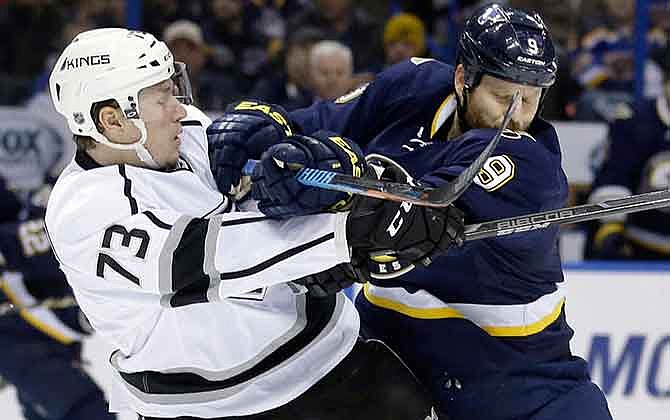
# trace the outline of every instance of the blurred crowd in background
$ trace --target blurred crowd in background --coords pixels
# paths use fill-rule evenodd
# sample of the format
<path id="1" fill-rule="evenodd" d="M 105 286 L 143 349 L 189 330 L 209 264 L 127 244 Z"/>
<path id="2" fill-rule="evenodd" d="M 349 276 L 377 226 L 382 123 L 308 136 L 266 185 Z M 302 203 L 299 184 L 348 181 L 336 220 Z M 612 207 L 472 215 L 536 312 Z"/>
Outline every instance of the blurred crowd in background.
<path id="1" fill-rule="evenodd" d="M 143 0 L 141 28 L 160 37 L 169 44 L 177 60 L 187 62 L 199 107 L 212 111 L 222 110 L 229 103 L 241 97 L 257 97 L 281 105 L 290 110 L 309 105 L 316 99 L 333 99 L 370 80 L 385 67 L 413 56 L 431 57 L 450 63 L 456 60 L 457 36 L 461 22 L 481 1 L 453 0 L 411 1 L 358 0 Z M 545 116 L 557 120 L 611 120 L 617 115 L 619 104 L 633 99 L 635 2 L 631 0 L 502 0 L 513 7 L 540 11 L 550 28 L 561 57 L 559 80 L 545 104 Z M 126 26 L 126 0 L 0 0 L 0 34 L 3 44 L 0 54 L 0 105 L 22 105 L 46 90 L 50 68 L 61 49 L 79 32 L 96 27 Z M 668 32 L 670 28 L 670 0 L 649 0 L 648 60 L 645 65 L 645 96 L 652 97 L 662 94 L 664 76 L 670 66 L 666 56 Z"/>

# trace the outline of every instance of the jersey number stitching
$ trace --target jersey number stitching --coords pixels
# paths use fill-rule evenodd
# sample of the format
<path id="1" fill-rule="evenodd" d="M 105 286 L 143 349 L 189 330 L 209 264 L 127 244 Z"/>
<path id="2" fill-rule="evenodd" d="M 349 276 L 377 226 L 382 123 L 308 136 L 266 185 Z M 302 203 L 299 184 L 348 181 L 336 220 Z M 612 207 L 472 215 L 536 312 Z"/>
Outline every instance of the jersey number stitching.
<path id="1" fill-rule="evenodd" d="M 516 170 L 514 162 L 506 155 L 500 155 L 489 158 L 480 171 L 474 182 L 481 187 L 490 192 L 497 190 L 514 178 Z"/>
<path id="2" fill-rule="evenodd" d="M 118 234 L 122 236 L 121 245 L 129 249 L 132 238 L 136 238 L 141 241 L 138 250 L 135 254 L 136 258 L 144 259 L 148 248 L 150 238 L 146 230 L 135 228 L 129 231 L 124 227 L 120 225 L 113 225 L 106 229 L 103 237 L 102 248 L 106 248 L 111 249 L 111 242 L 114 234 Z M 96 275 L 104 279 L 104 267 L 108 266 L 122 276 L 134 283 L 140 285 L 140 279 L 128 271 L 109 255 L 100 251 L 98 255 Z"/>

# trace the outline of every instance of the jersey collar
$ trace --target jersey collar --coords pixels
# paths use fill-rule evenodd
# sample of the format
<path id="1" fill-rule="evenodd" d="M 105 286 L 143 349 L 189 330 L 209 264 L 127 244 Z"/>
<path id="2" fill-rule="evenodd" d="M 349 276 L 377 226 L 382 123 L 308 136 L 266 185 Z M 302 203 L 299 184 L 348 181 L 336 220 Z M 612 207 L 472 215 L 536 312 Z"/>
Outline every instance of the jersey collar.
<path id="1" fill-rule="evenodd" d="M 87 170 L 103 167 L 93 159 L 89 154 L 82 150 L 77 150 L 75 156 L 75 161 L 82 169 Z"/>
<path id="2" fill-rule="evenodd" d="M 454 113 L 455 109 L 456 111 L 457 102 L 454 94 L 452 93 L 443 101 L 437 110 L 433 118 L 431 126 L 430 135 L 430 139 L 433 140 L 434 136 L 438 131 L 450 118 Z"/>

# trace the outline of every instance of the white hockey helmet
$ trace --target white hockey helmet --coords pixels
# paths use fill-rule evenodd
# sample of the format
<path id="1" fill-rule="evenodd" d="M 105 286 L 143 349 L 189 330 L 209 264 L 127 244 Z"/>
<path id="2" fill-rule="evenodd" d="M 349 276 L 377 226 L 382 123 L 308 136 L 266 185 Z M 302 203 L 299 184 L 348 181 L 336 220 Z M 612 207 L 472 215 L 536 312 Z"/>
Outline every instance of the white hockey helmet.
<path id="1" fill-rule="evenodd" d="M 158 166 L 144 146 L 147 139 L 146 128 L 142 120 L 138 97 L 142 89 L 172 78 L 175 83 L 177 99 L 186 104 L 192 103 L 190 84 L 184 63 L 174 62 L 173 56 L 165 43 L 157 40 L 152 34 L 120 28 L 104 28 L 85 31 L 76 36 L 59 57 L 50 76 L 50 92 L 56 110 L 66 118 L 70 129 L 75 135 L 88 136 L 99 142 L 120 150 L 135 150 L 139 158 L 150 166 Z M 109 100 L 115 100 L 126 117 L 136 125 L 141 133 L 140 139 L 132 144 L 120 144 L 111 142 L 97 130 L 92 114 L 94 104 Z"/>

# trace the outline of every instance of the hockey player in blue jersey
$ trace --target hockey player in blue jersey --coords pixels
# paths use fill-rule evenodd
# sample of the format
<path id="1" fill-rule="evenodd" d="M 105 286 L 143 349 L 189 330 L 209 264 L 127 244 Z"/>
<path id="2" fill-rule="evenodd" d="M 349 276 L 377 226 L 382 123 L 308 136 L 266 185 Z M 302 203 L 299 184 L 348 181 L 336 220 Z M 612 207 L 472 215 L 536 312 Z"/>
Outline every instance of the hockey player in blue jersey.
<path id="1" fill-rule="evenodd" d="M 566 321 L 563 281 L 558 245 L 558 228 L 553 228 L 470 242 L 427 265 L 407 272 L 408 263 L 388 255 L 368 261 L 373 277 L 356 300 L 365 333 L 390 345 L 410 367 L 452 420 L 503 420 L 612 419 L 603 393 L 589 378 L 586 361 L 571 354 L 569 343 L 573 333 Z M 544 95 L 555 79 L 557 65 L 552 41 L 540 16 L 493 4 L 477 11 L 465 24 L 460 40 L 459 62 L 455 68 L 432 60 L 416 58 L 389 68 L 368 85 L 332 102 L 319 102 L 289 115 L 296 131 L 308 134 L 325 128 L 356 140 L 369 153 L 385 156 L 377 159 L 391 164 L 391 172 L 406 174 L 428 185 L 439 186 L 459 175 L 478 155 L 494 135 L 516 90 L 524 99 L 493 156 L 486 163 L 474 183 L 455 204 L 465 212 L 468 224 L 564 207 L 567 196 L 567 181 L 562 169 L 559 142 L 553 126 L 538 116 Z M 329 203 L 295 198 L 299 187 L 290 176 L 280 177 L 292 163 L 310 166 L 315 162 L 308 156 L 301 156 L 290 143 L 274 144 L 262 155 L 250 153 L 262 142 L 252 135 L 244 147 L 234 142 L 210 141 L 210 154 L 220 190 L 227 190 L 238 183 L 241 163 L 250 158 L 262 158 L 260 167 L 252 177 L 252 195 L 264 203 L 266 214 L 299 214 L 325 208 Z M 265 137 L 266 146 L 282 139 Z M 230 115 L 212 125 L 215 131 Z M 301 189 L 299 198 L 309 194 Z"/>
<path id="2" fill-rule="evenodd" d="M 619 105 L 620 112 L 617 117 L 609 126 L 609 141 L 606 159 L 597 171 L 589 201 L 594 202 L 667 188 L 670 184 L 670 81 L 666 80 L 664 90 L 665 94 L 653 99 L 646 100 L 638 106 L 631 108 L 624 104 Z M 670 225 L 666 222 L 670 210 L 663 208 L 627 215 L 614 216 L 593 225 L 585 251 L 585 257 L 590 259 L 641 260 L 670 260 Z M 666 79 L 669 73 L 666 69 Z"/>
<path id="3" fill-rule="evenodd" d="M 87 420 L 91 419 L 110 420 L 117 418 L 108 412 L 104 394 L 83 368 L 82 352 L 82 341 L 86 334 L 85 323 L 76 306 L 60 308 L 38 307 L 46 299 L 71 297 L 71 291 L 52 253 L 43 224 L 44 209 L 36 200 L 26 203 L 6 187 L 4 180 L 0 179 L 0 305 L 14 305 L 15 310 L 0 315 L 0 375 L 15 387 L 24 418 L 28 420 Z"/>

